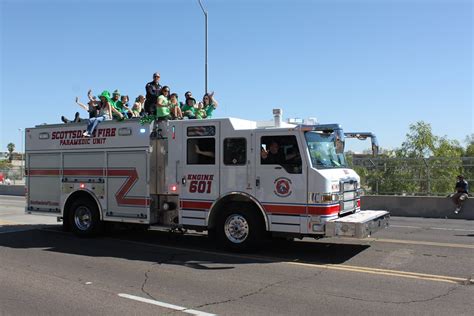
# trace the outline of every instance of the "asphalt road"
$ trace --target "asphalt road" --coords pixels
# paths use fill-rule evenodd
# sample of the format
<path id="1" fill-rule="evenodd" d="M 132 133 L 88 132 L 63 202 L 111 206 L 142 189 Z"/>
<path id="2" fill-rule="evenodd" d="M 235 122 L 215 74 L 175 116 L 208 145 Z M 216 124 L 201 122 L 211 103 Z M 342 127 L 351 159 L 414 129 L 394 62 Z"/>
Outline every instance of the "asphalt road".
<path id="1" fill-rule="evenodd" d="M 217 314 L 222 315 L 350 315 L 355 314 L 414 315 L 474 315 L 474 221 L 409 218 L 392 218 L 391 227 L 366 240 L 332 239 L 269 243 L 261 252 L 248 254 L 236 254 L 220 251 L 202 234 L 183 235 L 152 231 L 146 232 L 117 231 L 95 239 L 82 239 L 63 232 L 54 218 L 23 215 L 24 202 L 22 198 L 0 196 L 0 315 L 160 315 L 164 314 L 189 315 Z"/>

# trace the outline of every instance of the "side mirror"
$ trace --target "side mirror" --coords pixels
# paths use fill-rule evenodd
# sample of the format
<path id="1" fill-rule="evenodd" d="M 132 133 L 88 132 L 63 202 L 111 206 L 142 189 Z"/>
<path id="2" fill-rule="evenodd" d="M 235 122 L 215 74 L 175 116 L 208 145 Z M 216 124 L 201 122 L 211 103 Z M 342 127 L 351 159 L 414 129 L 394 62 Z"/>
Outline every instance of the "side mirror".
<path id="1" fill-rule="evenodd" d="M 377 139 L 374 134 L 371 139 L 372 145 L 372 155 L 375 156 L 373 157 L 378 156 L 379 152 L 379 147 Z"/>
<path id="2" fill-rule="evenodd" d="M 336 153 L 338 154 L 342 154 L 344 153 L 345 141 L 345 137 L 343 131 L 339 129 L 338 129 L 336 130 L 335 131 L 335 141 Z"/>

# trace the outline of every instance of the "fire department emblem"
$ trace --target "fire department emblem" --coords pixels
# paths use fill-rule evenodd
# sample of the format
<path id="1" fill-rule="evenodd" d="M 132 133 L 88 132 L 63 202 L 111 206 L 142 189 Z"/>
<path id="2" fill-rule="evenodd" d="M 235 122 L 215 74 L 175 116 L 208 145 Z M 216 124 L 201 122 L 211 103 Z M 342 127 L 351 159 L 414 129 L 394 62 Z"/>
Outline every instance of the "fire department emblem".
<path id="1" fill-rule="evenodd" d="M 291 190 L 291 180 L 283 177 L 279 177 L 281 178 L 278 178 L 274 181 L 275 187 L 274 193 L 278 196 L 281 197 L 286 197 L 290 195 L 291 195 L 292 191 Z"/>

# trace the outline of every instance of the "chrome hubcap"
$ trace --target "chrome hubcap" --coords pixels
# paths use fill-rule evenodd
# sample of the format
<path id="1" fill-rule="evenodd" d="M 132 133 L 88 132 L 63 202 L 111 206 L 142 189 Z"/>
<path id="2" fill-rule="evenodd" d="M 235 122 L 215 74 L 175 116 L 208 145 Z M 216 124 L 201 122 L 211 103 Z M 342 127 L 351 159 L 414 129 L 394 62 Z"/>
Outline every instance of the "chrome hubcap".
<path id="1" fill-rule="evenodd" d="M 76 211 L 75 213 L 74 220 L 77 228 L 83 231 L 87 230 L 91 227 L 92 223 L 92 214 L 90 210 L 90 209 L 85 206 L 80 206 Z"/>
<path id="2" fill-rule="evenodd" d="M 231 214 L 227 219 L 224 226 L 225 235 L 230 241 L 237 244 L 244 242 L 247 238 L 249 234 L 249 226 L 247 220 L 243 216 L 236 214 Z"/>

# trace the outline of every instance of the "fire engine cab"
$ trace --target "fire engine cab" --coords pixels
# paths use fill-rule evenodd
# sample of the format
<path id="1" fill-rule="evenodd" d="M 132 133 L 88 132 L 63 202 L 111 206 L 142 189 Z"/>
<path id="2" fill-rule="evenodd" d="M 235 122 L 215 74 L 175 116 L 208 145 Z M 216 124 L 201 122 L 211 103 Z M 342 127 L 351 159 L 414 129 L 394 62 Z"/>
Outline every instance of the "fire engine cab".
<path id="1" fill-rule="evenodd" d="M 83 137 L 85 123 L 41 125 L 26 130 L 27 213 L 54 216 L 63 221 L 64 227 L 80 235 L 94 235 L 101 230 L 105 222 L 131 223 L 160 228 L 206 231 L 224 246 L 241 249 L 256 245 L 268 235 L 277 235 L 285 237 L 312 237 L 317 238 L 339 236 L 364 238 L 387 226 L 390 214 L 385 211 L 360 211 L 360 177 L 348 167 L 344 155 L 344 132 L 339 124 L 298 125 L 281 122 L 279 111 L 274 111 L 276 121 L 263 123 L 233 118 L 198 120 L 174 120 L 141 124 L 137 118 L 123 121 L 106 121 L 99 124 L 91 138 Z"/>

